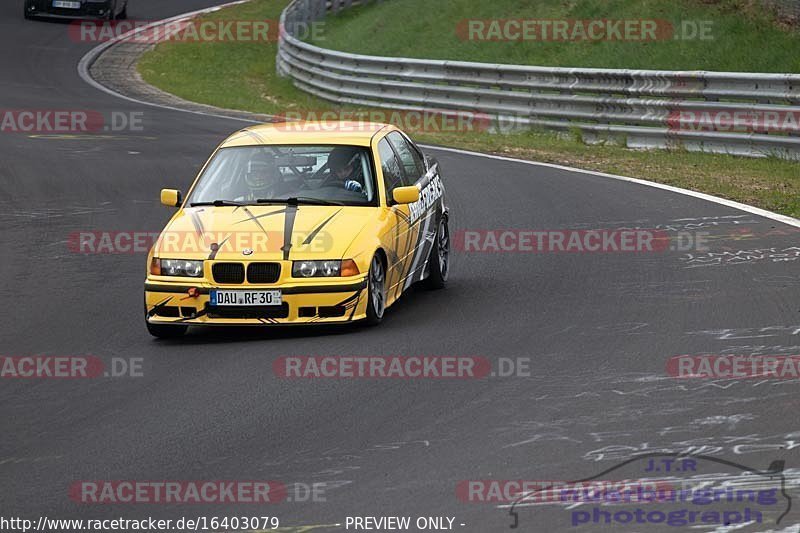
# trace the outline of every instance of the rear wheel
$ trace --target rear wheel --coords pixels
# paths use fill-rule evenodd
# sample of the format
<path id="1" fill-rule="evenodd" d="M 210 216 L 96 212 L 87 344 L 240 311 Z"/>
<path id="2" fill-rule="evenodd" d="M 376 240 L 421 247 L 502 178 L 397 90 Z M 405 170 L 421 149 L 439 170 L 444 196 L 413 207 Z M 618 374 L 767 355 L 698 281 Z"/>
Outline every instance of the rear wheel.
<path id="1" fill-rule="evenodd" d="M 444 218 L 440 224 L 434 241 L 429 260 L 429 274 L 424 283 L 425 287 L 431 289 L 440 289 L 445 287 L 448 279 L 449 273 L 450 236 L 447 218 Z"/>
<path id="2" fill-rule="evenodd" d="M 28 2 L 25 2 L 24 5 L 24 18 L 28 20 L 32 19 L 32 17 L 29 13 L 29 6 Z"/>
<path id="3" fill-rule="evenodd" d="M 382 321 L 385 310 L 386 295 L 385 280 L 385 266 L 380 254 L 376 253 L 371 263 L 368 275 L 368 284 L 367 288 L 368 294 L 368 299 L 365 323 L 368 325 L 376 325 Z"/>
<path id="4" fill-rule="evenodd" d="M 186 332 L 189 326 L 183 325 L 155 324 L 147 323 L 147 329 L 150 334 L 155 337 L 165 339 L 182 337 Z"/>
<path id="5" fill-rule="evenodd" d="M 128 4 L 126 1 L 125 3 L 122 10 L 118 16 L 117 17 L 118 20 L 126 20 L 128 16 L 127 13 L 127 8 Z"/>

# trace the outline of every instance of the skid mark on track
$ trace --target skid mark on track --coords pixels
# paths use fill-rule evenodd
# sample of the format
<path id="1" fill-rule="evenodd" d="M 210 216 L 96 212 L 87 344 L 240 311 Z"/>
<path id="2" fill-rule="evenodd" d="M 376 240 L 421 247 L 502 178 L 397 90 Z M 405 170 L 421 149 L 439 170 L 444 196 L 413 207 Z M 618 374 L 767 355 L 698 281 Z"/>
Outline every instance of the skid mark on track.
<path id="1" fill-rule="evenodd" d="M 686 335 L 709 336 L 717 340 L 725 340 L 748 339 L 778 337 L 782 335 L 787 336 L 800 336 L 800 325 L 793 325 L 789 326 L 783 325 L 772 325 L 774 326 L 739 328 L 730 328 L 707 330 L 689 331 Z"/>
<path id="2" fill-rule="evenodd" d="M 671 232 L 678 232 L 705 229 L 723 228 L 731 226 L 756 225 L 763 225 L 767 221 L 763 219 L 757 219 L 748 214 L 740 215 L 714 216 L 707 216 L 671 219 L 659 222 L 644 218 L 644 219 L 621 221 L 598 221 L 574 224 L 570 224 L 570 228 L 581 229 L 603 228 L 621 230 L 657 230 Z"/>
<path id="3" fill-rule="evenodd" d="M 774 529 L 762 530 L 756 533 L 800 533 L 800 524 L 796 524 L 780 529 Z M 725 533 L 725 530 L 721 529 L 717 529 L 709 533 Z"/>
<path id="4" fill-rule="evenodd" d="M 63 458 L 63 455 L 55 455 L 51 456 L 27 457 L 11 457 L 0 459 L 0 466 L 11 464 L 17 465 L 18 464 L 29 464 L 42 462 L 49 461 L 57 461 Z"/>
<path id="5" fill-rule="evenodd" d="M 795 262 L 800 258 L 800 247 L 774 247 L 732 251 L 688 253 L 680 258 L 686 269 L 709 267 L 732 266 L 745 264 L 766 263 Z"/>
<path id="6" fill-rule="evenodd" d="M 33 134 L 26 136 L 31 139 L 44 140 L 48 140 L 89 141 L 114 141 L 139 140 L 158 140 L 158 137 L 150 136 L 122 135 L 108 135 L 76 134 Z"/>
<path id="7" fill-rule="evenodd" d="M 754 491 L 775 489 L 775 481 L 769 478 L 748 472 L 722 472 L 716 471 L 686 476 L 664 475 L 652 476 L 636 476 L 636 483 L 651 484 L 673 487 L 677 490 L 686 487 L 691 487 L 696 490 L 725 490 L 729 488 L 736 490 L 750 490 Z M 524 500 L 522 496 L 513 507 L 549 506 L 562 507 L 569 509 L 579 508 L 586 505 L 596 505 L 591 501 L 560 501 L 550 498 L 537 499 L 531 498 Z M 800 469 L 785 469 L 783 473 L 786 491 L 792 494 L 797 494 L 800 489 Z M 608 501 L 604 501 L 603 506 L 613 506 L 618 503 Z M 502 503 L 497 508 L 511 508 L 511 504 Z"/>
<path id="8" fill-rule="evenodd" d="M 756 356 L 759 355 L 796 354 L 800 354 L 800 345 L 792 345 L 788 346 L 780 345 L 737 345 L 724 348 L 717 351 L 721 355 L 731 354 Z"/>
<path id="9" fill-rule="evenodd" d="M 684 298 L 709 297 L 709 288 L 716 282 L 709 280 L 654 281 L 628 281 L 611 283 L 608 287 L 610 292 L 617 295 L 623 295 L 638 298 L 651 298 L 662 300 L 666 297 L 671 299 Z M 797 283 L 800 284 L 800 278 Z"/>
<path id="10" fill-rule="evenodd" d="M 777 453 L 797 450 L 800 446 L 800 432 L 796 431 L 791 433 L 763 436 L 759 434 L 710 436 L 669 442 L 664 444 L 647 442 L 632 444 L 630 440 L 623 444 L 610 444 L 583 454 L 583 459 L 594 462 L 605 461 L 627 460 L 640 455 L 656 453 L 668 454 L 673 453 L 688 455 L 699 454 L 712 456 L 721 455 L 745 455 L 759 453 Z"/>
<path id="11" fill-rule="evenodd" d="M 703 426 L 726 425 L 732 428 L 744 421 L 753 420 L 757 417 L 751 414 L 734 414 L 736 415 L 718 416 L 711 416 L 695 420 L 691 423 Z"/>
<path id="12" fill-rule="evenodd" d="M 800 276 L 773 275 L 773 276 L 754 277 L 752 281 L 767 285 L 772 285 L 782 287 L 789 285 L 800 285 Z"/>
<path id="13" fill-rule="evenodd" d="M 40 207 L 33 209 L 15 209 L 10 206 L 0 210 L 0 221 L 23 221 L 27 222 L 41 220 L 49 220 L 55 218 L 77 217 L 87 215 L 96 215 L 117 213 L 118 209 L 107 207 L 85 206 L 66 206 L 55 208 Z"/>

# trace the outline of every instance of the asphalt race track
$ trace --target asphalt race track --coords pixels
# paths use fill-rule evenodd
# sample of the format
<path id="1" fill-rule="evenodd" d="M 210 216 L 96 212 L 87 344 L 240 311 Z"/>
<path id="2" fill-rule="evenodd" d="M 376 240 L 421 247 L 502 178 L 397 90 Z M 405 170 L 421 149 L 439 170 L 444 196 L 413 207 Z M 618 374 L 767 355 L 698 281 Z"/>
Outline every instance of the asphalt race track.
<path id="1" fill-rule="evenodd" d="M 784 460 L 787 475 L 800 465 L 796 380 L 674 380 L 665 374 L 667 359 L 678 354 L 800 354 L 800 275 L 796 228 L 707 201 L 654 188 L 581 173 L 433 150 L 442 164 L 454 230 L 597 228 L 637 227 L 709 232 L 711 251 L 732 253 L 700 262 L 680 250 L 657 253 L 454 253 L 451 283 L 443 292 L 412 291 L 391 309 L 380 328 L 193 330 L 181 341 L 156 341 L 146 333 L 142 316 L 144 254 L 76 254 L 66 244 L 74 231 L 159 231 L 171 213 L 157 202 L 161 187 L 186 188 L 214 146 L 243 123 L 133 104 L 89 87 L 76 73 L 77 62 L 93 45 L 72 42 L 65 24 L 22 20 L 21 2 L 5 1 L 0 8 L 0 107 L 6 109 L 84 109 L 102 112 L 143 112 L 143 131 L 71 136 L 0 133 L 0 224 L 2 299 L 1 355 L 95 355 L 105 360 L 142 358 L 143 377 L 84 380 L 1 380 L 0 507 L 2 516 L 84 518 L 276 515 L 283 527 L 343 524 L 347 516 L 451 516 L 456 530 L 478 532 L 509 530 L 509 511 L 494 504 L 461 502 L 455 490 L 461 480 L 501 479 L 571 480 L 591 477 L 640 452 L 700 452 L 764 470 L 774 460 Z M 530 375 L 466 380 L 284 380 L 274 376 L 271 363 L 281 355 L 418 355 L 424 354 L 530 358 Z M 279 480 L 287 484 L 325 483 L 325 501 L 289 502 L 267 507 L 248 505 L 86 505 L 70 500 L 68 487 L 79 480 L 157 480 Z M 564 509 L 521 507 L 518 526 L 524 531 L 575 531 Z M 157 19 L 215 4 L 210 0 L 133 0 L 131 18 Z M 779 525 L 767 522 L 737 531 L 783 530 L 800 521 L 797 505 Z M 583 529 L 635 531 L 618 525 Z"/>

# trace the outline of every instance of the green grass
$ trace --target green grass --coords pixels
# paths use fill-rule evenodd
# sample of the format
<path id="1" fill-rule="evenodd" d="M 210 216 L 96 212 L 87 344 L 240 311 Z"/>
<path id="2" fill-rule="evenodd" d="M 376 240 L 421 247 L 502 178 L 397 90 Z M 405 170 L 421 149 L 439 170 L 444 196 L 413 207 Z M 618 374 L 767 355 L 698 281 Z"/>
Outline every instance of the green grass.
<path id="1" fill-rule="evenodd" d="M 228 108 L 270 114 L 280 113 L 297 108 L 320 108 L 319 100 L 306 96 L 294 88 L 290 81 L 276 75 L 277 43 L 244 42 L 165 42 L 143 57 L 138 66 L 140 72 L 146 81 L 166 91 L 192 101 Z M 290 0 L 253 0 L 255 1 L 204 16 L 203 20 L 278 20 L 281 12 Z"/>
<path id="2" fill-rule="evenodd" d="M 393 0 L 346 11 L 328 19 L 324 34 L 314 43 L 329 48 L 363 54 L 549 66 L 647 69 L 770 72 L 800 72 L 800 33 L 788 31 L 777 23 L 775 16 L 753 0 L 492 0 Z M 673 38 L 648 42 L 569 41 L 565 42 L 468 40 L 456 29 L 464 19 L 637 20 L 665 20 L 680 29 L 682 21 L 709 21 L 711 40 L 677 40 Z"/>
<path id="3" fill-rule="evenodd" d="M 676 151 L 635 151 L 612 145 L 585 145 L 578 136 L 565 137 L 546 132 L 501 135 L 482 132 L 410 133 L 419 142 L 459 147 L 641 178 L 713 194 L 800 218 L 800 164 L 774 159 L 751 159 Z M 146 81 L 178 96 L 194 101 L 222 107 L 271 114 L 308 110 L 316 112 L 341 108 L 305 94 L 293 87 L 290 81 L 276 76 L 275 67 L 276 43 L 242 42 L 215 43 L 164 43 L 143 57 L 138 67 Z M 230 20 L 276 19 L 288 0 L 252 0 L 254 1 L 206 17 Z M 362 15 L 370 18 L 390 4 L 415 4 L 418 0 L 395 0 L 363 10 Z M 345 29 L 352 15 L 338 17 L 328 28 L 332 44 L 338 28 Z M 370 49 L 388 36 L 374 32 L 382 38 L 371 43 L 365 38 L 359 51 L 386 53 Z M 782 54 L 787 51 L 774 49 L 765 54 Z M 656 5 L 648 0 L 639 0 L 639 4 Z M 447 12 L 450 3 L 440 2 Z M 557 6 L 577 3 L 561 1 Z M 581 3 L 592 4 L 592 0 L 580 0 Z M 529 0 L 526 4 L 533 5 L 539 2 Z M 765 63 L 776 58 L 764 57 Z M 463 0 L 451 0 L 457 4 Z"/>

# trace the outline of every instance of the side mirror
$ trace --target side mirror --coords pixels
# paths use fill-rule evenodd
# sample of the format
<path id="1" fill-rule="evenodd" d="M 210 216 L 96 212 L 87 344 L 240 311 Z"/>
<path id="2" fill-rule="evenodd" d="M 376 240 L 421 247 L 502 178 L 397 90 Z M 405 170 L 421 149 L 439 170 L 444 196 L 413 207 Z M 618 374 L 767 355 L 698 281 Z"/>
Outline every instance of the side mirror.
<path id="1" fill-rule="evenodd" d="M 397 204 L 410 204 L 419 201 L 420 197 L 420 190 L 415 186 L 407 186 L 405 187 L 400 187 L 393 189 L 392 195 L 394 200 Z"/>
<path id="2" fill-rule="evenodd" d="M 168 189 L 162 189 L 160 194 L 160 198 L 161 204 L 170 207 L 179 207 L 182 203 L 182 196 L 180 190 Z"/>

